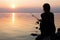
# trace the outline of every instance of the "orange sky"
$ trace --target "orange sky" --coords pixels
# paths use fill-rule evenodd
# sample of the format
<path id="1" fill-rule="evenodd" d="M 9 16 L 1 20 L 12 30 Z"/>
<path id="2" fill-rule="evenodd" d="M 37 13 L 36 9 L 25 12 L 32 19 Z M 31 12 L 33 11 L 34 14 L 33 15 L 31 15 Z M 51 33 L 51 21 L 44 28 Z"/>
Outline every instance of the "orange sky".
<path id="1" fill-rule="evenodd" d="M 47 2 L 48 3 L 52 5 L 52 7 L 59 7 L 60 5 L 59 6 L 60 0 L 0 0 L 0 8 L 11 8 L 12 5 L 15 5 L 17 7 L 15 8 L 20 7 L 20 8 L 23 7 L 40 7 L 45 3 Z"/>

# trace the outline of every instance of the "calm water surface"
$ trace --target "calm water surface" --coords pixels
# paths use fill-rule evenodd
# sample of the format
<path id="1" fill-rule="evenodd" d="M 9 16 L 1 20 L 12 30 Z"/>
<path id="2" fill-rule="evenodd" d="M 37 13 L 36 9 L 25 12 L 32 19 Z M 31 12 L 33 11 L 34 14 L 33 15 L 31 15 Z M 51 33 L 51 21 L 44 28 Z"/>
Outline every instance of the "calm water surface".
<path id="1" fill-rule="evenodd" d="M 35 22 L 38 21 L 33 17 L 32 17 L 30 13 L 13 13 L 15 14 L 11 13 L 0 13 L 0 40 L 34 40 L 36 38 L 30 35 L 32 33 L 36 33 L 36 31 L 38 31 L 37 34 L 39 33 L 39 30 L 36 30 L 35 27 L 38 26 Z M 60 13 L 54 13 L 55 17 L 54 15 L 55 18 L 55 22 L 56 28 L 60 28 Z M 36 17 L 40 18 L 40 14 L 42 13 L 33 13 Z"/>

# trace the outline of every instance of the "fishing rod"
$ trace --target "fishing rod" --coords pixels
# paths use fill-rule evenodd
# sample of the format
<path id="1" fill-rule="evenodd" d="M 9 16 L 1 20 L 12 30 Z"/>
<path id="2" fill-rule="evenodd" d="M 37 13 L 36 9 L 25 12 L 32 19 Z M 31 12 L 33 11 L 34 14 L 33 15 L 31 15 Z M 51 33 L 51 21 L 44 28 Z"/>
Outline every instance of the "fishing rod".
<path id="1" fill-rule="evenodd" d="M 41 20 L 34 15 L 35 14 L 30 13 L 32 16 L 33 17 L 37 19 L 37 20 Z"/>
<path id="2" fill-rule="evenodd" d="M 42 22 L 42 20 L 36 17 L 34 14 L 30 13 L 32 16 L 33 17 L 38 20 L 36 23 L 39 24 L 39 22 Z"/>
<path id="3" fill-rule="evenodd" d="M 39 24 L 40 23 L 39 19 L 40 21 L 40 19 L 36 17 L 33 13 L 30 13 L 32 17 L 33 17 L 38 20 L 36 23 Z M 34 31 L 37 32 L 35 33 L 30 34 L 33 36 L 38 36 L 40 34 L 37 34 L 38 31 Z M 40 28 L 36 27 L 34 28 L 38 29 Z"/>

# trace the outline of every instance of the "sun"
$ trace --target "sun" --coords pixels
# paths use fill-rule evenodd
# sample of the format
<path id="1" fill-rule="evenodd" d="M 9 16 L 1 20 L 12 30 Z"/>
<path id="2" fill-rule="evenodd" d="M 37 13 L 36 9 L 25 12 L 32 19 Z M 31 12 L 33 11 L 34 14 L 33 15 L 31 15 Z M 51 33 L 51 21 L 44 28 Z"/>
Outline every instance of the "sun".
<path id="1" fill-rule="evenodd" d="M 13 8 L 16 8 L 16 5 L 12 4 L 11 7 L 11 8 L 15 9 Z"/>

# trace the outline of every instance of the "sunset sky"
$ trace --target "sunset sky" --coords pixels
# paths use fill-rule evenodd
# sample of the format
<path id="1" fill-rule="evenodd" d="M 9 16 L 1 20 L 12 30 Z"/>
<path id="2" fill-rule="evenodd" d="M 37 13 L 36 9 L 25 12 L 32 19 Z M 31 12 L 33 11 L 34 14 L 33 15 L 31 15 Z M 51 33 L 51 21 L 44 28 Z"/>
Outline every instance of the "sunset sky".
<path id="1" fill-rule="evenodd" d="M 40 26 L 36 24 L 36 20 L 37 22 L 36 18 L 32 17 L 32 14 L 36 16 L 37 18 L 41 19 L 41 16 L 40 16 L 43 11 L 43 7 L 42 7 L 44 3 L 49 3 L 51 6 L 51 10 L 54 14 L 55 22 L 56 28 L 60 28 L 60 0 L 0 0 L 0 39 L 3 40 L 34 40 L 34 36 L 33 38 L 30 34 L 32 33 L 36 33 L 37 30 L 40 34 L 40 31 L 37 29 L 35 28 Z"/>
<path id="2" fill-rule="evenodd" d="M 17 12 L 21 11 L 22 12 L 35 12 L 36 11 L 37 12 L 41 11 L 42 9 L 43 4 L 45 3 L 49 3 L 51 6 L 53 11 L 55 12 L 59 12 L 60 8 L 60 0 L 0 0 L 0 12 L 11 12 L 14 10 L 11 9 L 16 9 L 14 11 Z M 37 10 L 38 10 L 39 11 L 37 11 Z M 12 10 L 12 11 L 11 11 L 11 10 Z M 33 10 L 34 10 L 34 11 L 33 11 Z"/>

